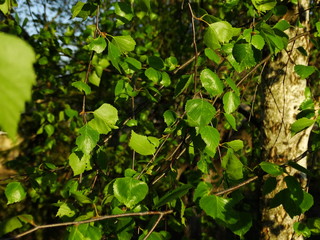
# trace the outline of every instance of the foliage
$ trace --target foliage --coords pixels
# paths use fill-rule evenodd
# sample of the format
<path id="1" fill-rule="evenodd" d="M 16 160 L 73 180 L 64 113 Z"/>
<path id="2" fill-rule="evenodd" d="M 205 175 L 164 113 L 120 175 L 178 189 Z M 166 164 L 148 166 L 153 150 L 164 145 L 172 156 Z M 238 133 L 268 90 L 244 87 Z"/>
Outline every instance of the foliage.
<path id="1" fill-rule="evenodd" d="M 1 212 L 0 236 L 14 236 L 35 226 L 54 222 L 65 223 L 57 230 L 46 229 L 46 239 L 64 238 L 69 239 L 175 239 L 237 239 L 257 239 L 259 191 L 265 196 L 276 187 L 276 176 L 285 175 L 286 187 L 271 200 L 270 207 L 282 205 L 291 217 L 307 212 L 314 204 L 316 196 L 306 192 L 295 177 L 287 175 L 286 166 L 291 166 L 319 180 L 317 165 L 309 171 L 293 163 L 281 165 L 261 161 L 260 123 L 249 119 L 259 118 L 262 101 L 255 89 L 260 86 L 264 64 L 285 50 L 290 40 L 285 32 L 291 25 L 282 18 L 296 1 L 209 1 L 170 1 L 133 0 L 129 1 L 73 1 L 72 9 L 54 0 L 49 12 L 26 14 L 23 7 L 31 10 L 40 3 L 36 0 L 15 6 L 15 0 L 0 1 L 0 82 L 0 127 L 12 138 L 18 135 L 23 139 L 19 146 L 19 156 L 5 163 L 6 167 L 16 170 L 17 176 L 0 179 L 2 196 L 0 203 L 7 208 Z M 291 127 L 292 136 L 310 126 L 320 123 L 314 97 L 319 94 L 319 63 L 315 61 L 319 56 L 320 34 L 318 6 L 312 5 L 310 37 L 313 43 L 309 66 L 296 64 L 294 71 L 302 79 L 308 78 L 308 87 L 305 91 L 306 101 L 301 105 L 297 120 Z M 308 237 L 320 233 L 319 217 L 295 224 L 294 228 L 297 233 Z M 319 131 L 315 128 L 310 143 L 310 151 L 316 152 L 320 148 Z M 258 182 L 242 183 L 256 176 L 269 178 L 263 188 Z M 252 144 L 236 135 L 243 129 L 252 137 Z M 33 233 L 33 239 L 42 239 L 44 235 Z M 243 110 L 249 104 L 254 115 Z M 99 216 L 117 216 L 98 221 Z M 26 101 L 26 107 L 18 122 Z"/>

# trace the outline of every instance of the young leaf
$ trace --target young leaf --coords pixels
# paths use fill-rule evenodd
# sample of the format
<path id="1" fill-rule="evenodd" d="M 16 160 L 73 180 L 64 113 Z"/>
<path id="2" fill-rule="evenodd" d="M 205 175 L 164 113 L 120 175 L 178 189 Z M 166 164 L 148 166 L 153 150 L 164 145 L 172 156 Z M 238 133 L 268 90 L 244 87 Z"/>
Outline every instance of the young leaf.
<path id="1" fill-rule="evenodd" d="M 59 208 L 57 212 L 56 216 L 61 218 L 62 217 L 66 216 L 67 217 L 73 217 L 76 213 L 75 208 L 69 203 L 62 203 Z"/>
<path id="2" fill-rule="evenodd" d="M 269 174 L 273 176 L 277 176 L 283 174 L 283 170 L 279 165 L 269 162 L 262 162 L 259 164 L 263 171 L 264 171 Z"/>
<path id="3" fill-rule="evenodd" d="M 159 57 L 155 56 L 152 56 L 148 57 L 148 63 L 150 67 L 160 70 L 164 68 L 164 64 L 163 60 Z"/>
<path id="4" fill-rule="evenodd" d="M 83 91 L 86 95 L 89 95 L 91 93 L 91 89 L 90 86 L 82 81 L 75 81 L 77 82 L 73 82 L 71 85 L 78 89 L 79 91 Z"/>
<path id="5" fill-rule="evenodd" d="M 116 129 L 119 128 L 115 125 L 118 120 L 118 111 L 116 108 L 109 104 L 104 103 L 97 109 L 93 112 L 94 116 L 94 119 L 89 122 L 89 126 L 90 126 L 94 129 L 100 134 L 105 134 L 109 133 L 112 129 Z"/>
<path id="6" fill-rule="evenodd" d="M 297 65 L 295 65 L 294 69 L 296 73 L 300 76 L 301 79 L 304 79 L 308 77 L 313 73 L 315 72 L 316 68 L 313 66 Z"/>
<path id="7" fill-rule="evenodd" d="M 210 48 L 206 48 L 205 51 L 205 55 L 211 60 L 217 64 L 219 64 L 220 60 L 221 60 L 219 55 L 218 55 Z"/>
<path id="8" fill-rule="evenodd" d="M 276 0 L 252 0 L 252 2 L 255 7 L 259 12 L 263 12 L 268 11 L 272 9 L 276 6 L 277 2 Z"/>
<path id="9" fill-rule="evenodd" d="M 151 67 L 149 68 L 145 71 L 145 73 L 146 77 L 150 80 L 155 83 L 157 83 L 161 80 L 162 76 L 161 72 Z"/>
<path id="10" fill-rule="evenodd" d="M 82 174 L 86 169 L 87 165 L 90 164 L 90 156 L 86 155 L 83 155 L 81 159 L 79 157 L 76 153 L 71 153 L 69 157 L 69 164 L 73 171 L 74 175 L 74 176 Z"/>
<path id="11" fill-rule="evenodd" d="M 87 124 L 86 124 L 81 128 L 80 128 L 79 132 L 81 135 L 77 137 L 76 142 L 76 143 L 78 147 L 85 155 L 89 155 L 92 150 L 96 145 L 99 139 L 99 133 L 89 125 Z"/>
<path id="12" fill-rule="evenodd" d="M 6 220 L 1 222 L 0 227 L 0 237 L 15 230 L 16 229 L 23 227 L 22 223 L 21 222 L 17 216 L 13 217 L 12 217 Z"/>
<path id="13" fill-rule="evenodd" d="M 228 92 L 224 94 L 223 99 L 224 108 L 225 112 L 229 114 L 233 112 L 237 109 L 240 104 L 240 100 L 239 96 L 238 96 L 233 92 Z"/>
<path id="14" fill-rule="evenodd" d="M 20 119 L 20 114 L 24 109 L 26 100 L 27 102 L 31 97 L 31 88 L 33 83 L 35 83 L 35 74 L 33 68 L 33 64 L 35 61 L 35 54 L 32 48 L 27 43 L 15 36 L 2 33 L 0 33 L 0 74 L 1 78 L 0 91 L 0 107 L 1 111 L 0 118 L 0 125 L 8 134 L 10 138 L 15 137 L 17 131 L 18 123 Z"/>
<path id="15" fill-rule="evenodd" d="M 301 118 L 295 121 L 291 126 L 291 131 L 294 135 L 295 134 L 309 127 L 314 124 L 315 120 L 309 119 L 304 117 L 302 118 Z"/>
<path id="16" fill-rule="evenodd" d="M 201 73 L 200 75 L 200 79 L 203 86 L 209 94 L 213 97 L 222 93 L 223 91 L 223 84 L 218 75 L 213 72 L 209 69 L 204 69 Z"/>
<path id="17" fill-rule="evenodd" d="M 134 50 L 135 48 L 136 43 L 134 39 L 129 35 L 124 35 L 126 36 L 114 36 L 112 41 L 114 45 L 118 47 L 119 48 L 121 52 L 129 52 Z"/>
<path id="18" fill-rule="evenodd" d="M 199 199 L 205 196 L 208 196 L 210 194 L 212 187 L 212 185 L 211 184 L 207 182 L 201 181 L 197 186 L 194 192 L 193 199 L 194 203 L 195 202 Z"/>
<path id="19" fill-rule="evenodd" d="M 187 184 L 183 184 L 185 185 L 180 186 L 173 190 L 167 193 L 162 197 L 155 203 L 154 208 L 157 208 L 162 206 L 169 202 L 170 202 L 178 198 L 180 198 L 186 194 L 187 194 L 190 188 L 192 188 L 192 185 Z"/>
<path id="20" fill-rule="evenodd" d="M 209 103 L 206 100 L 202 99 L 193 99 L 187 101 L 185 108 L 187 114 L 188 120 L 188 124 L 193 127 L 199 127 L 207 125 L 212 119 L 214 116 L 216 112 L 215 108 Z"/>
<path id="21" fill-rule="evenodd" d="M 226 142 L 226 144 L 230 147 L 235 151 L 239 151 L 237 150 L 243 149 L 244 145 L 242 140 L 232 140 L 234 141 Z"/>
<path id="22" fill-rule="evenodd" d="M 200 128 L 200 133 L 201 137 L 206 144 L 205 151 L 209 156 L 214 157 L 214 156 L 216 152 L 216 148 L 218 147 L 220 139 L 220 135 L 217 129 L 210 126 L 205 126 Z"/>
<path id="23" fill-rule="evenodd" d="M 226 113 L 224 113 L 224 117 L 225 117 L 227 121 L 234 130 L 237 131 L 235 118 L 234 117 L 233 115 Z"/>
<path id="24" fill-rule="evenodd" d="M 260 35 L 253 35 L 252 38 L 251 44 L 256 48 L 260 50 L 262 50 L 265 44 L 265 42 L 262 36 Z"/>
<path id="25" fill-rule="evenodd" d="M 5 189 L 5 195 L 8 201 L 7 200 L 7 204 L 10 204 L 22 201 L 26 197 L 26 193 L 21 183 L 19 182 L 12 182 L 8 184 Z"/>
<path id="26" fill-rule="evenodd" d="M 136 133 L 132 130 L 131 133 L 131 137 L 129 142 L 129 146 L 135 151 L 142 155 L 151 155 L 155 153 L 157 147 L 152 140 L 152 138 L 142 135 L 140 135 Z"/>
<path id="27" fill-rule="evenodd" d="M 167 126 L 171 126 L 175 121 L 176 120 L 176 116 L 175 112 L 174 112 L 170 110 L 166 110 L 163 114 L 164 120 Z"/>
<path id="28" fill-rule="evenodd" d="M 107 45 L 106 40 L 102 37 L 99 36 L 99 37 L 90 42 L 89 47 L 89 49 L 95 51 L 97 53 L 102 53 L 105 49 Z"/>
<path id="29" fill-rule="evenodd" d="M 134 179 L 129 177 L 125 177 L 123 178 L 119 178 L 114 182 L 113 187 L 114 194 L 115 196 L 118 200 L 129 208 L 133 207 L 140 202 L 145 198 L 148 192 L 148 186 L 145 182 Z"/>

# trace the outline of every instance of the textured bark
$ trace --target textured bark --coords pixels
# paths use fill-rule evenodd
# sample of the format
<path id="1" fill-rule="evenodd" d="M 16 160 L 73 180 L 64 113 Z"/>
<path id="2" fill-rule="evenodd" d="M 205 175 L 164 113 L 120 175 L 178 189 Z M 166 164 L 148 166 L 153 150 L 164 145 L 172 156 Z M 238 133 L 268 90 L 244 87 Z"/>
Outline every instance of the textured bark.
<path id="1" fill-rule="evenodd" d="M 295 41 L 291 41 L 288 45 L 286 51 L 282 51 L 269 65 L 264 83 L 264 117 L 263 115 L 264 152 L 263 157 L 265 161 L 280 164 L 297 157 L 307 150 L 308 146 L 308 141 L 311 128 L 299 133 L 292 138 L 289 126 L 296 120 L 296 116 L 299 111 L 299 107 L 305 98 L 304 93 L 306 85 L 306 80 L 302 80 L 294 73 L 294 66 L 298 64 L 308 65 L 308 59 L 296 49 L 301 46 L 307 51 L 309 43 L 308 36 L 296 37 L 305 32 L 307 28 L 301 28 L 295 27 L 290 29 L 286 32 L 290 39 L 297 37 Z M 277 186 L 275 190 L 266 196 L 262 196 L 262 207 L 261 211 L 262 217 L 262 224 L 261 239 L 275 239 L 280 240 L 299 239 L 303 238 L 294 234 L 293 226 L 294 222 L 300 221 L 303 216 L 297 216 L 292 219 L 286 212 L 282 206 L 274 208 L 268 208 L 268 202 L 277 193 L 286 187 L 284 180 L 284 176 L 279 176 Z M 303 25 L 307 27 L 308 21 L 307 10 L 309 1 L 304 0 L 299 3 L 300 8 L 296 7 L 285 16 L 287 21 L 294 25 L 296 24 L 295 20 L 299 17 Z M 293 169 L 288 169 L 290 176 L 299 175 L 299 173 Z M 306 184 L 306 178 L 300 174 L 302 186 Z M 299 162 L 299 164 L 306 167 L 306 157 Z M 303 12 L 300 16 L 297 11 Z"/>

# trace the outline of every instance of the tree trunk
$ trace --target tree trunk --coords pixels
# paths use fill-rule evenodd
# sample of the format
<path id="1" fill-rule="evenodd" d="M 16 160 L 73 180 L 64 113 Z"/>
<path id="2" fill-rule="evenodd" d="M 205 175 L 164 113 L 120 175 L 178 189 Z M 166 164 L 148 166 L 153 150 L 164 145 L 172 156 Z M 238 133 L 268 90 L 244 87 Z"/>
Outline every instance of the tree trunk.
<path id="1" fill-rule="evenodd" d="M 286 14 L 285 18 L 291 25 L 295 26 L 286 31 L 290 39 L 297 38 L 289 43 L 287 49 L 278 54 L 276 58 L 269 64 L 264 83 L 264 114 L 263 119 L 264 149 L 263 160 L 277 164 L 281 164 L 297 157 L 306 151 L 308 147 L 308 141 L 311 128 L 308 129 L 292 137 L 290 130 L 291 124 L 296 120 L 296 116 L 299 111 L 299 107 L 305 98 L 304 93 L 306 86 L 306 81 L 299 78 L 294 71 L 294 66 L 298 64 L 304 65 L 308 65 L 308 59 L 297 50 L 298 47 L 302 47 L 308 52 L 309 40 L 308 35 L 297 37 L 302 33 L 306 32 L 308 24 L 308 11 L 303 10 L 308 8 L 309 1 L 303 0 L 299 2 L 299 6 L 295 6 Z M 261 239 L 275 239 L 279 240 L 300 239 L 304 237 L 294 234 L 293 225 L 297 221 L 301 220 L 302 216 L 297 216 L 292 219 L 286 212 L 281 205 L 275 208 L 268 208 L 268 202 L 272 198 L 279 192 L 287 186 L 284 180 L 284 175 L 277 177 L 277 185 L 275 190 L 265 196 L 262 196 L 262 207 L 261 211 L 262 217 L 262 224 Z M 305 28 L 300 28 L 296 26 L 296 21 L 298 17 Z M 293 176 L 298 172 L 293 169 L 288 169 L 289 175 Z M 306 167 L 306 157 L 298 162 L 302 166 Z M 301 184 L 306 185 L 306 177 L 302 178 Z"/>

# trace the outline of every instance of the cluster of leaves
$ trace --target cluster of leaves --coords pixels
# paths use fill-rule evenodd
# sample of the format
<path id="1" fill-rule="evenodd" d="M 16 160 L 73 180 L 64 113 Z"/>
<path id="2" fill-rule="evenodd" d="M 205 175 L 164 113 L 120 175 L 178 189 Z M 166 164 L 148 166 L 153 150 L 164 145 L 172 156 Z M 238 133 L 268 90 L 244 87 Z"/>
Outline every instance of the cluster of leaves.
<path id="1" fill-rule="evenodd" d="M 20 174 L 21 181 L 8 179 L 4 191 L 9 210 L 1 224 L 0 235 L 5 235 L 19 228 L 26 229 L 31 225 L 44 223 L 56 218 L 62 222 L 76 222 L 89 219 L 102 215 L 115 215 L 172 209 L 174 213 L 166 215 L 167 231 L 155 216 L 125 217 L 69 226 L 66 235 L 67 239 L 100 239 L 104 236 L 117 239 L 143 238 L 154 239 L 167 239 L 182 235 L 186 228 L 190 230 L 189 237 L 209 238 L 220 225 L 227 228 L 234 234 L 244 238 L 254 223 L 255 206 L 248 203 L 244 193 L 258 188 L 253 182 L 243 191 L 237 188 L 228 197 L 219 195 L 219 190 L 227 189 L 255 176 L 260 169 L 270 176 L 263 189 L 263 194 L 269 194 L 276 186 L 276 176 L 287 174 L 284 166 L 263 162 L 249 161 L 248 155 L 257 156 L 260 150 L 247 148 L 245 140 L 228 138 L 223 132 L 236 132 L 242 125 L 245 117 L 237 111 L 241 103 L 250 102 L 253 94 L 247 94 L 241 85 L 244 80 L 241 76 L 252 68 L 261 66 L 269 54 L 275 55 L 285 49 L 289 41 L 285 31 L 292 26 L 285 20 L 273 22 L 272 18 L 279 18 L 287 13 L 287 7 L 274 1 L 230 1 L 220 9 L 226 13 L 236 9 L 258 18 L 254 27 L 240 27 L 246 16 L 232 22 L 222 15 L 218 18 L 197 4 L 187 3 L 181 11 L 181 3 L 168 7 L 163 0 L 152 4 L 149 0 L 116 2 L 110 1 L 91 1 L 75 3 L 69 15 L 73 20 L 72 26 L 62 26 L 50 21 L 44 22 L 43 28 L 30 36 L 25 32 L 18 16 L 13 17 L 9 14 L 13 1 L 5 0 L 0 9 L 6 16 L 0 25 L 1 30 L 11 33 L 0 33 L 0 68 L 1 82 L 0 108 L 4 111 L 0 116 L 0 125 L 12 138 L 16 135 L 20 113 L 24 110 L 24 102 L 31 99 L 21 120 L 19 134 L 25 139 L 20 148 L 20 156 L 6 164 Z M 271 201 L 271 207 L 282 205 L 291 217 L 305 213 L 313 204 L 313 196 L 302 189 L 295 177 L 285 176 L 287 188 L 278 193 Z M 320 121 L 312 99 L 311 89 L 306 88 L 306 101 L 300 106 L 301 111 L 292 127 L 292 135 Z M 306 236 L 319 232 L 319 219 L 312 219 L 306 223 L 295 225 L 295 231 Z M 303 79 L 318 71 L 316 67 L 296 65 L 295 72 Z M 196 28 L 199 34 L 199 43 L 193 42 L 196 53 L 189 47 L 193 38 L 190 28 Z M 202 223 L 202 232 L 193 233 L 191 218 Z M 247 84 L 253 89 L 261 80 L 254 76 Z M 307 170 L 294 163 L 290 163 L 292 167 L 309 175 Z M 316 25 L 315 43 L 320 33 L 319 21 Z M 190 14 L 198 21 L 192 25 Z M 35 82 L 36 75 L 37 81 L 31 95 L 31 87 Z M 19 214 L 13 214 L 18 204 Z M 313 151 L 318 148 L 315 142 Z"/>

